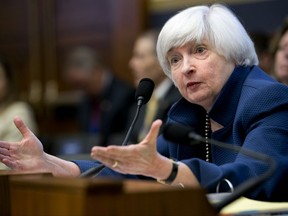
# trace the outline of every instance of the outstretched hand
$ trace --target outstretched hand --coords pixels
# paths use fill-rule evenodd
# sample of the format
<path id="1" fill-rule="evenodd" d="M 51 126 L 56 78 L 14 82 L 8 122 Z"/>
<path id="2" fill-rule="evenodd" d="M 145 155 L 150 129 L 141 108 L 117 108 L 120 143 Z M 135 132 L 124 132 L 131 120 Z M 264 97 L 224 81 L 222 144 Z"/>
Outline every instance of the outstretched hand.
<path id="1" fill-rule="evenodd" d="M 163 156 L 158 153 L 156 147 L 156 142 L 159 131 L 162 121 L 157 119 L 152 125 L 150 130 L 146 137 L 140 143 L 136 145 L 120 146 L 114 146 L 102 147 L 96 146 L 92 148 L 91 157 L 101 162 L 106 166 L 111 168 L 116 171 L 125 174 L 138 174 L 153 177 L 155 173 L 159 172 L 159 168 L 160 164 L 163 160 Z"/>
<path id="2" fill-rule="evenodd" d="M 43 164 L 45 155 L 44 153 L 42 144 L 36 136 L 30 130 L 19 117 L 15 117 L 14 120 L 15 125 L 23 136 L 22 140 L 16 142 L 0 141 L 0 161 L 10 168 L 14 170 L 35 171 L 39 171 L 43 168 Z"/>

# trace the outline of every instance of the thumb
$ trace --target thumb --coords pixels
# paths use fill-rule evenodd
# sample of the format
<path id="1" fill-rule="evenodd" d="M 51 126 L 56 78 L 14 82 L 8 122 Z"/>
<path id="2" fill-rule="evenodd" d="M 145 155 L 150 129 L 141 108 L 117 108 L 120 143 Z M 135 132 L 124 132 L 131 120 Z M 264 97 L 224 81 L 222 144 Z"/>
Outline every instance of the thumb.
<path id="1" fill-rule="evenodd" d="M 14 119 L 14 123 L 15 125 L 18 129 L 24 138 L 25 137 L 29 137 L 27 136 L 31 135 L 32 132 L 30 130 L 24 123 L 20 117 L 16 116 Z"/>
<path id="2" fill-rule="evenodd" d="M 161 125 L 162 125 L 162 121 L 158 119 L 159 120 L 157 120 L 153 122 L 151 127 L 148 133 L 144 139 L 146 141 L 149 143 L 151 143 L 151 141 L 155 141 L 157 139 Z"/>

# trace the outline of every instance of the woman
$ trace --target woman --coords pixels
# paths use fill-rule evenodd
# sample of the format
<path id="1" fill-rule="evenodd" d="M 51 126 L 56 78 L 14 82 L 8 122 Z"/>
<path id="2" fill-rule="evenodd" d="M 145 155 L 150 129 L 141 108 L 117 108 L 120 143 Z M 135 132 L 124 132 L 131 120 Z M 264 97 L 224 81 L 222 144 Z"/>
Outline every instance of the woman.
<path id="1" fill-rule="evenodd" d="M 16 115 L 22 118 L 25 122 L 31 129 L 32 131 L 36 133 L 36 123 L 34 119 L 33 113 L 30 107 L 24 102 L 22 102 L 17 99 L 16 88 L 13 81 L 13 75 L 10 67 L 4 59 L 0 57 L 0 123 L 1 121 L 0 128 L 0 140 L 11 141 L 16 141 L 21 140 L 22 136 L 20 132 L 16 130 L 15 131 L 15 127 L 13 123 L 13 119 Z M 0 163 L 0 169 L 8 168 L 1 163 Z"/>
<path id="2" fill-rule="evenodd" d="M 281 27 L 276 33 L 274 37 L 272 38 L 271 43 L 271 47 L 270 47 L 272 55 L 274 60 L 273 71 L 272 75 L 276 78 L 275 79 L 282 83 L 286 85 L 288 85 L 288 16 L 284 21 Z"/>
<path id="3" fill-rule="evenodd" d="M 258 61 L 253 44 L 247 33 L 236 17 L 226 7 L 217 4 L 210 6 L 198 6 L 189 8 L 179 13 L 166 22 L 159 36 L 157 46 L 157 55 L 160 63 L 166 75 L 172 79 L 179 90 L 183 98 L 172 107 L 169 113 L 169 122 L 192 126 L 201 135 L 259 152 L 268 154 L 277 161 L 277 171 L 272 178 L 248 196 L 252 198 L 266 200 L 275 200 L 280 199 L 281 192 L 287 193 L 287 188 L 284 176 L 287 172 L 288 156 L 288 88 L 273 80 L 256 66 Z M 107 166 L 98 176 L 109 176 L 127 178 L 140 178 L 144 176 L 174 185 L 204 187 L 208 193 L 216 192 L 217 185 L 227 179 L 234 187 L 262 173 L 267 169 L 266 165 L 247 157 L 205 143 L 204 145 L 186 146 L 169 142 L 161 136 L 157 138 L 161 121 L 156 119 L 144 140 L 137 145 L 100 147 L 93 147 L 91 153 L 92 157 Z M 68 162 L 42 152 L 42 145 L 22 122 L 16 118 L 15 123 L 24 136 L 24 142 L 17 143 L 0 142 L 1 151 L 0 159 L 12 168 L 20 170 L 43 170 L 53 172 L 54 176 L 65 175 L 75 176 L 99 163 L 91 161 L 78 161 Z M 25 148 L 30 148 L 34 151 L 29 155 L 25 152 Z"/>

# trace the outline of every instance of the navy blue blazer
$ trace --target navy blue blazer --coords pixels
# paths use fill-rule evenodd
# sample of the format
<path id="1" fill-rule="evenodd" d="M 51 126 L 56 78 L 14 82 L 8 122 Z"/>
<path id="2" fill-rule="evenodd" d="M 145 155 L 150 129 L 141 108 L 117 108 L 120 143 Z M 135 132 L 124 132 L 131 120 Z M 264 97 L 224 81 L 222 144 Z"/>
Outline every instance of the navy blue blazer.
<path id="1" fill-rule="evenodd" d="M 225 127 L 211 134 L 212 138 L 217 140 L 246 148 L 250 150 L 266 154 L 273 158 L 276 162 L 277 166 L 275 174 L 251 193 L 246 196 L 255 199 L 274 201 L 281 200 L 281 196 L 287 197 L 288 189 L 287 183 L 288 175 L 288 87 L 277 82 L 256 66 L 252 67 L 236 67 L 218 97 L 209 114 L 212 119 Z M 267 164 L 229 150 L 221 148 L 215 146 L 211 146 L 211 162 L 205 162 L 205 145 L 194 145 L 194 146 L 172 143 L 159 136 L 157 143 L 158 151 L 165 156 L 182 162 L 186 164 L 196 176 L 202 187 L 206 189 L 208 193 L 215 193 L 217 184 L 224 179 L 228 180 L 233 184 L 234 188 L 243 182 L 260 174 L 267 170 Z M 202 135 L 204 134 L 204 128 L 206 112 L 202 107 L 188 102 L 182 98 L 172 107 L 169 113 L 169 122 L 183 124 L 195 128 L 196 132 Z M 110 176 L 124 178 L 140 178 L 142 176 L 122 175 L 106 167 L 98 176 Z M 82 172 L 96 164 L 98 162 L 86 161 L 74 161 L 80 168 Z"/>

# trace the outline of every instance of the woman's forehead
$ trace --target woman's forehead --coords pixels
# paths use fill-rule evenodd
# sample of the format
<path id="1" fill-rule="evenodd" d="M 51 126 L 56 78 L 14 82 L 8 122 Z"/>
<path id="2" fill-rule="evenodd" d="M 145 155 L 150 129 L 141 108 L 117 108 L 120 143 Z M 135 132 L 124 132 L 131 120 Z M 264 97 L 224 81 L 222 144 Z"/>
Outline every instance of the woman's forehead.
<path id="1" fill-rule="evenodd" d="M 170 48 L 167 52 L 167 54 L 174 51 L 175 49 L 182 48 L 187 46 L 192 47 L 192 48 L 200 45 L 208 47 L 210 47 L 210 44 L 209 44 L 207 39 L 205 39 L 201 41 L 195 41 L 197 40 L 187 42 L 183 44 L 176 45 Z"/>

